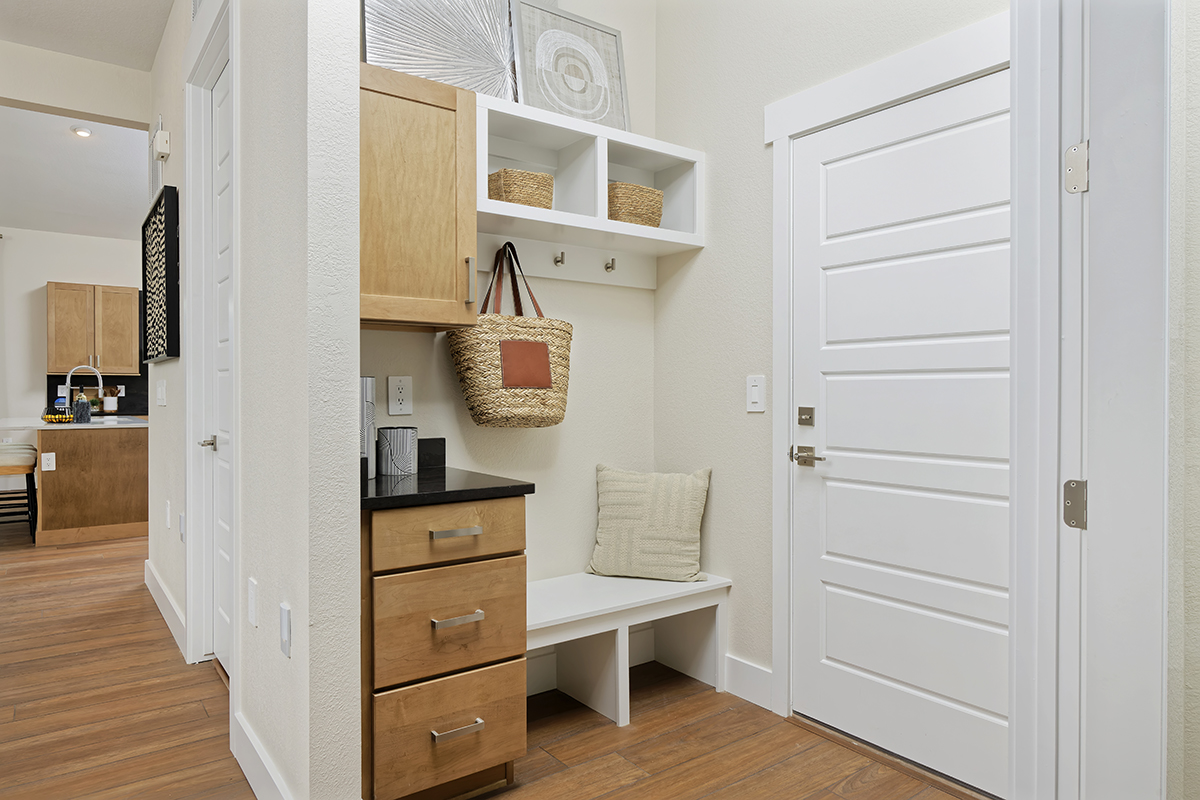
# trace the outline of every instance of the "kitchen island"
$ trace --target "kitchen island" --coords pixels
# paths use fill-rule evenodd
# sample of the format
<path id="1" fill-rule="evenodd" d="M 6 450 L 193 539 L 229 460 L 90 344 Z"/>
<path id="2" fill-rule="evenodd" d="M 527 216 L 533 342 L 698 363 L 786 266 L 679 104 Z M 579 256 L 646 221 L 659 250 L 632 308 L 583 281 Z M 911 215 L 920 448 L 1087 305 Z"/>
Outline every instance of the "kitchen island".
<path id="1" fill-rule="evenodd" d="M 36 418 L 0 418 L 0 432 L 19 431 L 36 432 L 38 455 L 36 470 L 37 498 L 39 508 L 36 545 L 45 546 L 143 536 L 148 535 L 148 421 L 137 417 L 96 415 L 88 424 L 50 424 Z"/>

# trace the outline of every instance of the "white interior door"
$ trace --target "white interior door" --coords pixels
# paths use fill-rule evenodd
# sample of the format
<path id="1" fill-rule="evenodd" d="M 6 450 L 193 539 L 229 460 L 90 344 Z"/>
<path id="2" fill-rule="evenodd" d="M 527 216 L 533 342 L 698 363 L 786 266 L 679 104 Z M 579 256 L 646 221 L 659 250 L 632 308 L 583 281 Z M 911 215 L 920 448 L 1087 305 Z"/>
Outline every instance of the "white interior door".
<path id="1" fill-rule="evenodd" d="M 234 419 L 233 371 L 234 367 L 233 338 L 234 331 L 232 226 L 233 222 L 232 196 L 233 166 L 231 155 L 233 134 L 229 69 L 227 65 L 212 89 L 212 196 L 213 242 L 210 251 L 212 256 L 205 287 L 206 330 L 205 355 L 205 407 L 206 429 L 216 442 L 206 459 L 206 480 L 210 488 L 213 559 L 213 652 L 229 675 L 233 677 L 232 647 L 237 591 L 234 532 L 232 463 Z"/>
<path id="2" fill-rule="evenodd" d="M 811 447 L 826 460 L 793 468 L 793 707 L 797 712 L 993 794 L 1006 796 L 1008 779 L 1009 409 L 1010 169 L 1009 72 L 1003 70 L 792 141 L 794 394 L 798 404 L 815 408 L 815 425 L 794 427 L 793 443 Z"/>

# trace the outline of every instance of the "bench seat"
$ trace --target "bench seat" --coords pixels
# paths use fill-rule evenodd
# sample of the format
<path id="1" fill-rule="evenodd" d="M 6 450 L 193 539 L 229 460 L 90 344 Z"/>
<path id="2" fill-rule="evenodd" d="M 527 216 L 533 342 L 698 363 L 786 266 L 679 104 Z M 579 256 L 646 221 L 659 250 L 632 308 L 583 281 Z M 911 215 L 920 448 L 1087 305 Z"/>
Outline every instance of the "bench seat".
<path id="1" fill-rule="evenodd" d="M 527 586 L 527 650 L 556 645 L 557 688 L 623 726 L 629 723 L 629 627 L 646 622 L 655 622 L 655 660 L 724 692 L 727 630 L 725 605 L 732 581 L 710 574 L 707 581 L 686 583 L 579 573 L 531 582 Z"/>

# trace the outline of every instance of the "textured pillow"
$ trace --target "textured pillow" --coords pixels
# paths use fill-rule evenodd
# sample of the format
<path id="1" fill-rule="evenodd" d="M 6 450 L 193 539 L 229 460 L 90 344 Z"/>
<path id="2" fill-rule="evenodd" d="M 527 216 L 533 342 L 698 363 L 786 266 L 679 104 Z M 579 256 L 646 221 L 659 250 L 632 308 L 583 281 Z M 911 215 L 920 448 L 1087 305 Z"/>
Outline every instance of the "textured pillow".
<path id="1" fill-rule="evenodd" d="M 703 581 L 707 577 L 699 571 L 701 520 L 703 516 L 711 469 L 703 469 L 689 475 L 627 472 L 597 465 L 597 484 L 599 509 L 595 548 L 587 571 L 598 575 L 635 577 L 677 581 Z"/>

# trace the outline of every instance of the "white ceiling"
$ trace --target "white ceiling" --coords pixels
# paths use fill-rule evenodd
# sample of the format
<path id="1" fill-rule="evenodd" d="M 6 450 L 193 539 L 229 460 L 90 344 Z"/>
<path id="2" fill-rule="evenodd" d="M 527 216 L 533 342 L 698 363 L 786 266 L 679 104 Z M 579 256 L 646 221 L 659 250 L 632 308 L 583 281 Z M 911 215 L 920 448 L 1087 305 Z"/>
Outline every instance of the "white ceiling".
<path id="1" fill-rule="evenodd" d="M 115 238 L 139 239 L 141 226 L 149 207 L 147 132 L 0 106 L 0 226 Z M 94 133 L 84 140 L 70 130 L 73 125 L 83 125 Z"/>
<path id="2" fill-rule="evenodd" d="M 0 0 L 0 40 L 6 41 L 146 71 L 151 69 L 172 5 L 172 0 Z"/>

